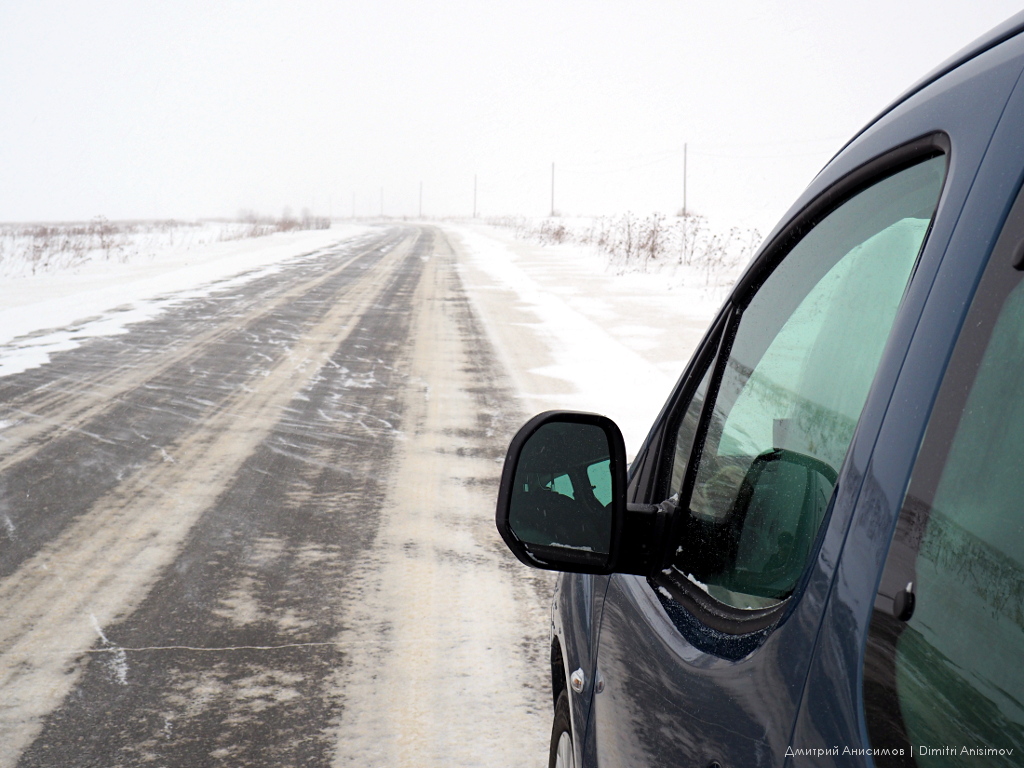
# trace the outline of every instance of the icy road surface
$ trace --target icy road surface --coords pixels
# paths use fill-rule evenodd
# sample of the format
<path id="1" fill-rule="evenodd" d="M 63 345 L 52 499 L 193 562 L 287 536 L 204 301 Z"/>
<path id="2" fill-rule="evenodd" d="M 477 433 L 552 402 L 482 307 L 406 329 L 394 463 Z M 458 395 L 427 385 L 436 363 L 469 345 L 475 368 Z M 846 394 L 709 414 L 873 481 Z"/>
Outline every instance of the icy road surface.
<path id="1" fill-rule="evenodd" d="M 620 420 L 634 450 L 704 326 L 674 305 L 681 297 L 628 292 L 601 304 L 601 274 L 566 285 L 566 275 L 531 250 L 471 228 L 383 227 L 208 287 L 165 298 L 119 325 L 116 312 L 67 327 L 42 327 L 0 346 L 10 372 L 0 382 L 0 766 L 154 766 L 541 765 L 546 759 L 551 707 L 547 666 L 551 575 L 521 567 L 502 546 L 492 525 L 495 489 L 508 439 L 533 409 L 556 406 L 601 409 Z"/>

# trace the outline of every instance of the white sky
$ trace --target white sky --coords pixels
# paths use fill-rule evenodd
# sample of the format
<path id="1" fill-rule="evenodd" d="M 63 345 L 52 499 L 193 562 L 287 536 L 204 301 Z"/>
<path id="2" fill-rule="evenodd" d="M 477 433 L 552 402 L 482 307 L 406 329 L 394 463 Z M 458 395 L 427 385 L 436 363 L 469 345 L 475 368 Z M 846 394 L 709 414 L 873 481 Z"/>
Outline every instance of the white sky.
<path id="1" fill-rule="evenodd" d="M 244 208 L 277 215 L 285 208 L 342 216 L 363 215 L 378 214 L 382 186 L 386 215 L 416 215 L 421 181 L 424 215 L 470 215 L 476 174 L 480 215 L 545 214 L 550 206 L 551 162 L 556 164 L 555 208 L 569 215 L 677 210 L 682 205 L 683 143 L 688 143 L 688 206 L 720 223 L 770 228 L 813 175 L 846 139 L 918 77 L 1020 8 L 1008 0 L 889 0 L 707 3 L 703 0 L 476 1 L 218 0 L 65 2 L 0 0 L 0 221 L 234 216 Z"/>

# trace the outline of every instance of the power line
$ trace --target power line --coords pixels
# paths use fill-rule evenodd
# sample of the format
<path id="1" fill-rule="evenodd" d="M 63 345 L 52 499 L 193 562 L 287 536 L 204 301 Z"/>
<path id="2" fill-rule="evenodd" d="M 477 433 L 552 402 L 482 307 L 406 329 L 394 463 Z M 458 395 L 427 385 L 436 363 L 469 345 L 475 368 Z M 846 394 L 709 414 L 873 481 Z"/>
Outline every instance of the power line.
<path id="1" fill-rule="evenodd" d="M 791 157 L 806 157 L 831 153 L 838 149 L 841 137 L 824 137 L 819 139 L 807 140 L 796 139 L 773 142 L 722 143 L 718 142 L 703 143 L 693 152 L 696 156 L 743 159 L 773 159 Z M 683 146 L 661 150 L 585 161 L 561 166 L 562 171 L 574 174 L 612 172 L 645 167 L 663 162 L 665 158 L 685 154 L 688 149 L 688 141 Z M 796 147 L 805 147 L 819 145 L 822 149 L 810 151 L 803 149 L 797 151 L 760 153 L 755 150 L 759 148 Z M 608 166 L 616 166 L 609 170 Z"/>

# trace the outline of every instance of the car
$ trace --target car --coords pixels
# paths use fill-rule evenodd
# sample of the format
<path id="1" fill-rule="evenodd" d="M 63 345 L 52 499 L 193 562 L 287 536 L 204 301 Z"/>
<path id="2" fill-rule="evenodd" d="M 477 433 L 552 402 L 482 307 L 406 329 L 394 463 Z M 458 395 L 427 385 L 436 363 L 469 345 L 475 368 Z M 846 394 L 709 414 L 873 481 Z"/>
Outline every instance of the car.
<path id="1" fill-rule="evenodd" d="M 631 464 L 618 426 L 603 415 L 550 411 L 531 419 L 512 440 L 503 466 L 496 511 L 497 531 L 520 562 L 559 572 L 551 614 L 552 732 L 550 766 L 964 766 L 1024 765 L 1024 462 L 1024 159 L 1024 12 L 1008 20 L 913 86 L 848 142 L 817 176 L 756 253 L 704 336 Z"/>

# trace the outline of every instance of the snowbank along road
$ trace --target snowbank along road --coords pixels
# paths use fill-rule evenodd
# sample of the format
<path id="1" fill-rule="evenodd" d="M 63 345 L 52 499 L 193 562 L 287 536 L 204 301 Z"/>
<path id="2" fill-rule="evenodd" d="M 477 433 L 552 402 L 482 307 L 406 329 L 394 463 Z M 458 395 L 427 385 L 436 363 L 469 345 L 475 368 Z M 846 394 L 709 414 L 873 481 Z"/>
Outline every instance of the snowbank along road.
<path id="1" fill-rule="evenodd" d="M 91 339 L 36 368 L 0 380 L 0 766 L 516 765 L 544 759 L 550 717 L 545 665 L 549 576 L 516 568 L 492 529 L 493 492 L 508 439 L 523 417 L 466 297 L 448 237 L 432 227 L 392 227 L 290 260 L 282 268 L 178 305 L 118 336 Z"/>

